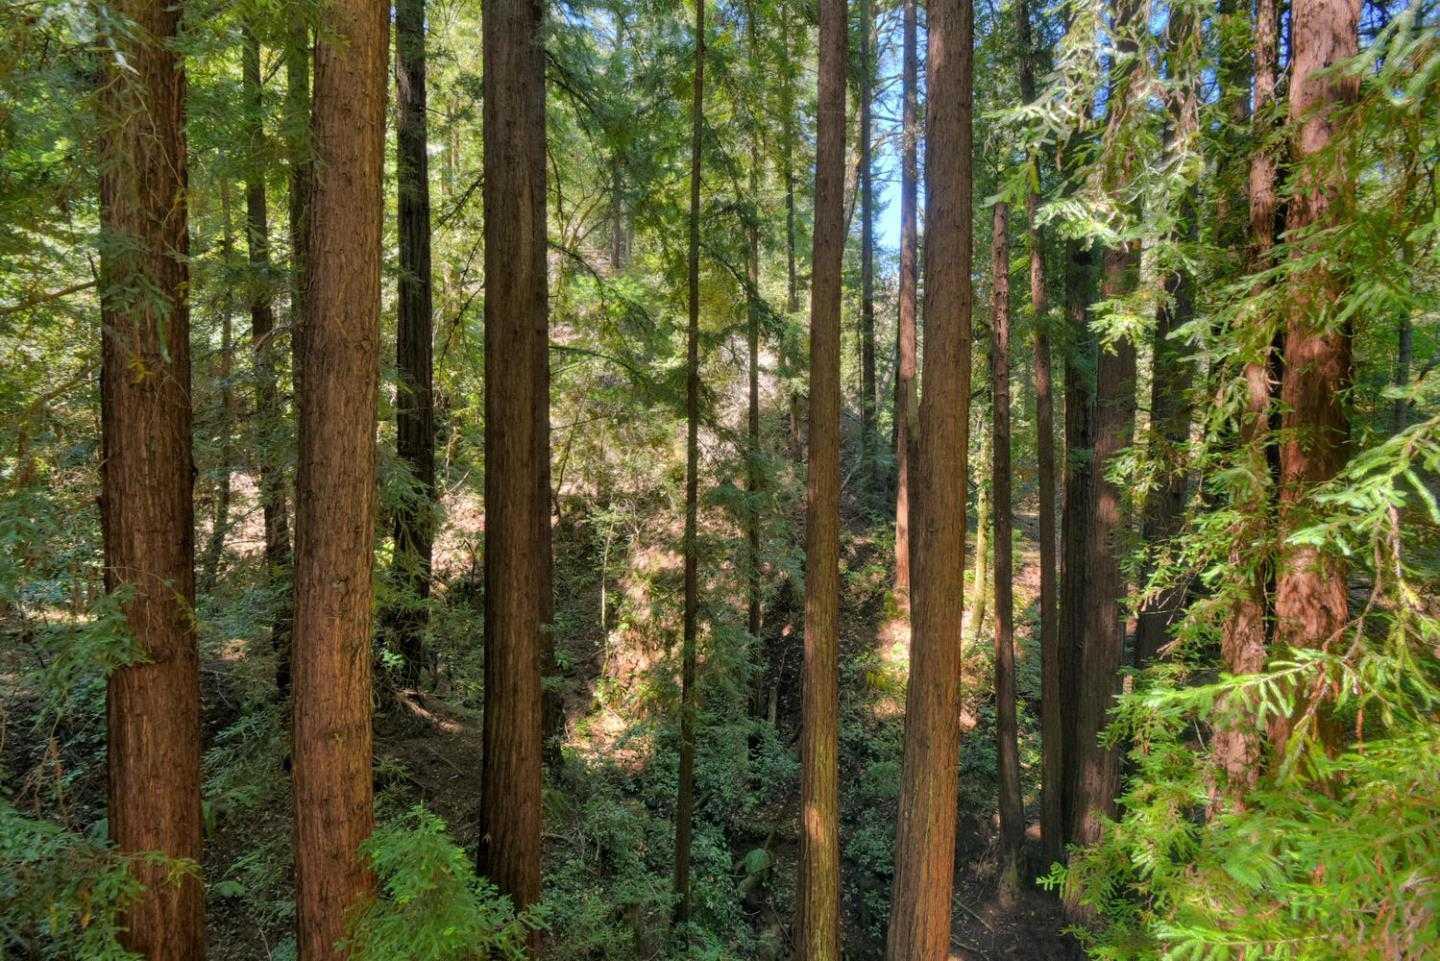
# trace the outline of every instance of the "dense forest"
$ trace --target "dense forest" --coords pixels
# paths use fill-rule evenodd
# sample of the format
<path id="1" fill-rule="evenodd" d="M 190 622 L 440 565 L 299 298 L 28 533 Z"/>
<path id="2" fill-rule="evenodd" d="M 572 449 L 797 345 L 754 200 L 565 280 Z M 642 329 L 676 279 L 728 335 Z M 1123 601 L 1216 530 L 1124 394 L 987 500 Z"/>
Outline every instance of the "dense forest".
<path id="1" fill-rule="evenodd" d="M 22 961 L 525 961 L 983 961 L 1093 958 L 1114 961 L 1420 961 L 1440 957 L 1440 12 L 1438 0 L 47 0 L 0 0 L 0 958 Z"/>

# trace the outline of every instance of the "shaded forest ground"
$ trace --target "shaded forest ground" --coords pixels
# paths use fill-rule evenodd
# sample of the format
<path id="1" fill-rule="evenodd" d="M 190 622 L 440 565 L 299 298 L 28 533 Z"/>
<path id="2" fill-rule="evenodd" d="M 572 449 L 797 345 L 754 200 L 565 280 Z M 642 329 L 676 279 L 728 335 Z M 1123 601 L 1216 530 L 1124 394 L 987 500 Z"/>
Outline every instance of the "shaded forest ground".
<path id="1" fill-rule="evenodd" d="M 557 606 L 566 726 L 564 757 L 546 781 L 547 886 L 557 902 L 552 947 L 585 957 L 649 959 L 666 948 L 675 737 L 667 715 L 673 693 L 676 653 L 663 643 L 678 595 L 678 554 L 640 545 L 610 575 L 594 525 L 570 522 L 556 531 Z M 280 713 L 273 703 L 273 661 L 264 624 L 254 623 L 266 600 L 237 577 L 235 591 L 204 600 L 203 690 L 206 724 L 206 852 L 211 954 L 216 960 L 288 957 L 291 914 L 290 806 Z M 699 901 L 716 937 L 736 954 L 763 959 L 785 956 L 797 849 L 795 762 L 802 600 L 783 584 L 767 608 L 764 640 L 774 664 L 774 728 L 758 742 L 747 719 L 708 714 L 701 733 L 700 815 L 714 830 L 700 832 L 696 852 Z M 883 953 L 901 753 L 907 630 L 888 601 L 892 547 L 884 514 L 861 518 L 850 503 L 842 545 L 842 913 L 846 958 L 879 958 Z M 435 643 L 449 668 L 419 691 L 377 689 L 376 789 L 381 818 L 421 802 L 445 819 L 458 843 L 474 849 L 480 749 L 479 675 L 476 543 L 481 523 L 475 503 L 452 505 L 439 559 L 447 585 Z M 988 622 L 977 643 L 967 611 L 966 701 L 952 957 L 961 961 L 1063 958 L 1060 917 L 1053 898 L 1027 887 L 1008 905 L 997 895 L 994 737 L 991 674 L 993 641 Z M 92 678 L 45 738 L 8 737 L 2 743 L 6 770 L 31 772 L 16 801 L 56 812 L 75 826 L 104 822 L 103 684 Z M 1038 811 L 1038 654 L 1034 632 L 1038 578 L 1034 516 L 1017 516 L 1016 604 L 1026 805 Z M 732 705 L 722 630 L 717 627 L 701 682 L 713 705 Z M 12 721 L 38 713 L 38 694 L 6 683 L 3 710 Z M 253 517 L 245 517 L 230 545 L 241 565 L 254 556 Z M 1028 868 L 1038 874 L 1038 837 L 1032 818 Z"/>

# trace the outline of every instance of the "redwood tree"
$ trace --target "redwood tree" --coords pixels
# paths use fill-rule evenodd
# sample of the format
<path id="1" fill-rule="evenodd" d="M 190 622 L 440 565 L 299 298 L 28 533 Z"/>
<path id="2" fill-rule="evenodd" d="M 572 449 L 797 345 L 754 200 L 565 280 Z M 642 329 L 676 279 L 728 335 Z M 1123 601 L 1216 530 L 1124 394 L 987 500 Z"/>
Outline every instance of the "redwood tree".
<path id="1" fill-rule="evenodd" d="M 430 198 L 428 170 L 426 100 L 425 0 L 398 0 L 395 9 L 395 68 L 397 91 L 396 171 L 400 272 L 399 276 L 396 354 L 398 381 L 396 412 L 397 452 L 419 489 L 419 498 L 407 499 L 395 514 L 395 568 L 397 585 L 422 603 L 403 598 L 391 621 L 403 663 L 403 677 L 411 684 L 417 681 L 424 662 L 422 635 L 427 620 L 423 600 L 429 596 L 435 491 Z"/>
<path id="2" fill-rule="evenodd" d="M 153 852 L 198 862 L 201 854 L 199 658 L 196 639 L 188 282 L 187 187 L 183 64 L 174 46 L 181 10 L 158 0 L 123 0 L 116 12 L 134 25 L 113 35 L 114 57 L 106 57 L 100 98 L 102 399 L 101 511 L 106 591 L 120 597 L 125 621 L 135 645 L 135 662 L 112 671 L 107 682 L 107 796 L 110 839 L 121 853 Z M 134 861 L 133 875 L 145 887 L 123 917 L 122 945 L 151 961 L 199 961 L 205 954 L 204 892 L 201 877 L 191 872 L 172 882 L 166 864 Z"/>
<path id="3" fill-rule="evenodd" d="M 485 695 L 478 868 L 523 911 L 540 897 L 543 739 L 542 672 L 551 607 L 549 437 L 548 297 L 546 257 L 545 90 L 542 38 L 544 6 L 532 0 L 493 0 L 483 21 L 483 87 L 485 251 L 485 597 Z"/>
<path id="4" fill-rule="evenodd" d="M 845 88 L 847 15 L 845 0 L 820 0 L 818 119 L 810 331 L 810 375 L 803 688 L 801 747 L 801 850 L 797 904 L 798 956 L 801 961 L 838 961 L 840 874 L 838 830 L 839 512 L 840 327 L 844 217 Z"/>
<path id="5" fill-rule="evenodd" d="M 861 383 L 861 476 L 867 498 L 873 469 L 876 404 L 876 353 L 874 297 L 874 207 L 872 121 L 873 78 L 872 49 L 872 0 L 860 0 L 860 41 L 859 127 L 861 234 L 861 308 L 860 331 Z"/>
<path id="6" fill-rule="evenodd" d="M 886 953 L 887 961 L 931 961 L 948 956 L 957 808 L 966 479 L 970 393 L 972 284 L 971 280 L 973 7 L 970 0 L 931 0 L 929 16 L 926 164 L 929 188 L 926 195 L 925 304 L 927 330 L 913 487 L 914 501 L 911 662 L 891 910 Z"/>
<path id="7" fill-rule="evenodd" d="M 1046 864 L 1061 859 L 1064 845 L 1063 796 L 1064 776 L 1062 694 L 1062 658 L 1059 629 L 1053 391 L 1043 233 L 1038 222 L 1039 195 L 1032 182 L 1026 201 L 1029 254 L 1029 275 L 1033 333 L 1040 579 L 1040 644 L 1042 672 L 1041 708 L 1042 740 L 1041 833 Z M 1020 52 L 1019 75 L 1022 100 L 1029 104 L 1036 100 L 1035 63 L 1036 53 L 1032 44 L 1029 4 L 1019 0 L 1016 14 Z M 1039 163 L 1039 157 L 1030 157 L 1031 164 Z"/>
<path id="8" fill-rule="evenodd" d="M 992 268 L 994 299 L 991 329 L 992 431 L 991 471 L 993 491 L 994 531 L 995 681 L 1002 889 L 1008 894 L 1018 883 L 1019 856 L 1025 828 L 1021 790 L 1018 742 L 1016 676 L 1013 628 L 1012 514 L 1011 493 L 1009 209 L 1006 201 L 996 203 L 993 217 Z"/>
<path id="9" fill-rule="evenodd" d="M 372 783 L 371 668 L 373 539 L 377 488 L 375 439 L 379 357 L 380 258 L 388 12 L 385 6 L 359 0 L 334 0 L 331 21 L 317 40 L 311 136 L 316 165 L 307 238 L 306 319 L 301 352 L 296 521 L 294 685 L 294 780 L 298 950 L 302 961 L 339 959 L 351 912 L 370 895 L 374 880 L 359 847 L 373 829 Z"/>
<path id="10" fill-rule="evenodd" d="M 910 606 L 910 513 L 909 478 L 918 412 L 916 385 L 916 327 L 918 244 L 917 213 L 918 189 L 918 125 L 917 82 L 918 72 L 916 0 L 902 0 L 903 11 L 901 171 L 900 198 L 901 243 L 899 261 L 896 390 L 894 417 L 895 429 L 895 455 L 897 467 L 895 520 L 895 574 L 894 589 L 897 605 L 908 613 Z"/>
<path id="11" fill-rule="evenodd" d="M 1283 536 L 1307 526 L 1312 488 L 1332 478 L 1344 464 L 1348 451 L 1349 425 L 1346 396 L 1351 380 L 1352 331 L 1348 322 L 1335 311 L 1343 290 L 1342 272 L 1323 256 L 1290 276 L 1287 300 L 1283 378 L 1281 384 L 1280 523 Z M 1299 239 L 1295 259 L 1311 258 L 1313 242 L 1306 232 L 1331 226 L 1338 221 L 1353 188 L 1345 165 L 1313 159 L 1332 144 L 1339 110 L 1357 97 L 1359 78 L 1332 69 L 1335 64 L 1357 54 L 1360 0 L 1295 0 L 1292 6 L 1292 55 L 1288 120 L 1296 131 L 1291 151 L 1297 165 L 1295 192 L 1288 204 L 1286 228 L 1288 237 Z M 1282 539 L 1275 588 L 1276 642 L 1283 648 L 1321 648 L 1333 643 L 1348 621 L 1347 569 L 1342 559 L 1313 545 Z M 1338 737 L 1323 706 L 1317 713 L 1321 736 L 1332 746 Z M 1327 699 L 1327 685 L 1318 682 L 1302 691 L 1302 701 Z M 1277 750 L 1283 750 L 1293 724 L 1282 721 L 1272 733 Z"/>
<path id="12" fill-rule="evenodd" d="M 695 785 L 694 781 L 698 604 L 698 567 L 697 544 L 698 508 L 698 433 L 700 378 L 699 368 L 700 236 L 705 40 L 705 0 L 696 0 L 695 51 L 691 112 L 692 129 L 691 144 L 689 233 L 687 260 L 688 295 L 686 408 L 687 426 L 686 511 L 684 533 L 684 595 L 679 780 L 676 816 L 674 891 L 677 900 L 676 923 L 688 921 L 691 908 L 689 874 Z"/>

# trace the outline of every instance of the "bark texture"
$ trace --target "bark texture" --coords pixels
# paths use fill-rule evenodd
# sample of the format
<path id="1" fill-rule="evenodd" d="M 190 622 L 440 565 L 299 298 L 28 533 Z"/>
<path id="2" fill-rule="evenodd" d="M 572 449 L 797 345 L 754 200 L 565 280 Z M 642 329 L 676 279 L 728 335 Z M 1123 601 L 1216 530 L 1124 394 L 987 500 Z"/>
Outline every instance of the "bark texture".
<path id="1" fill-rule="evenodd" d="M 700 377 L 699 367 L 700 239 L 705 53 L 705 0 L 696 0 L 695 29 L 695 57 L 692 93 L 689 233 L 687 275 L 688 296 L 686 409 L 687 425 L 686 513 L 684 531 L 684 610 L 683 619 L 679 778 L 676 818 L 674 888 L 677 903 L 675 919 L 678 925 L 688 921 L 691 909 L 690 860 L 695 787 L 694 769 L 695 763 L 696 681 L 698 617 L 698 479 L 699 461 L 698 438 Z"/>
<path id="2" fill-rule="evenodd" d="M 1042 670 L 1041 711 L 1042 736 L 1041 831 L 1045 865 L 1059 861 L 1064 851 L 1063 784 L 1064 779 L 1061 654 L 1059 624 L 1054 407 L 1044 240 L 1038 221 L 1039 193 L 1032 188 L 1026 202 L 1029 255 L 1029 277 L 1033 332 L 1040 578 L 1040 646 Z M 1019 76 L 1022 99 L 1027 103 L 1036 101 L 1035 60 L 1028 0 L 1019 0 L 1017 7 L 1017 34 L 1021 52 Z"/>
<path id="3" fill-rule="evenodd" d="M 1337 321 L 1334 309 L 1343 292 L 1341 276 L 1322 258 L 1313 266 L 1290 276 L 1280 403 L 1282 408 L 1279 491 L 1281 539 L 1275 594 L 1276 641 L 1283 648 L 1325 648 L 1337 643 L 1348 618 L 1346 568 L 1341 558 L 1311 545 L 1288 544 L 1287 535 L 1307 525 L 1312 513 L 1308 500 L 1313 488 L 1335 476 L 1348 456 L 1349 421 L 1345 397 L 1351 382 L 1352 331 L 1348 321 Z M 1291 151 L 1298 164 L 1296 191 L 1288 203 L 1287 235 L 1334 224 L 1350 197 L 1352 186 L 1342 164 L 1303 165 L 1332 144 L 1338 110 L 1358 95 L 1358 77 L 1338 75 L 1329 68 L 1357 53 L 1360 0 L 1296 0 L 1292 7 L 1292 51 L 1289 120 L 1297 131 Z M 1332 747 L 1339 739 L 1322 704 L 1333 696 L 1319 678 L 1312 689 L 1302 691 L 1302 701 L 1322 702 L 1317 715 L 1321 737 Z M 1283 751 L 1293 726 L 1282 720 L 1271 732 L 1276 750 Z"/>
<path id="4" fill-rule="evenodd" d="M 932 0 L 929 11 L 926 165 L 930 184 L 926 195 L 925 304 L 927 331 L 914 483 L 911 676 L 908 689 L 903 770 L 899 802 L 894 883 L 886 952 L 887 961 L 931 961 L 948 957 L 957 806 L 965 519 L 971 359 L 972 79 L 973 8 L 969 0 Z"/>
<path id="5" fill-rule="evenodd" d="M 860 404 L 861 416 L 862 502 L 867 503 L 871 492 L 875 454 L 875 426 L 877 402 L 874 285 L 874 211 L 872 113 L 873 86 L 872 35 L 873 14 L 871 0 L 860 0 L 860 45 L 859 126 L 861 233 L 861 306 L 860 329 L 861 390 Z"/>
<path id="6" fill-rule="evenodd" d="M 543 741 L 542 675 L 551 611 L 549 367 L 548 296 L 546 251 L 545 94 L 542 37 L 544 13 L 540 0 L 496 0 L 487 7 L 483 25 L 485 276 L 486 417 L 485 688 L 479 867 L 522 910 L 540 897 Z"/>
<path id="7" fill-rule="evenodd" d="M 194 616 L 195 584 L 191 386 L 188 301 L 187 181 L 183 65 L 172 45 L 178 31 L 180 10 L 157 0 L 125 0 L 117 11 L 136 27 L 113 38 L 126 57 L 123 69 L 107 57 L 100 97 L 101 210 L 102 432 L 101 503 L 106 591 L 128 593 L 122 609 L 140 661 L 113 671 L 107 681 L 107 794 L 110 840 L 123 853 L 150 851 L 198 862 L 201 854 L 199 661 Z M 165 866 L 137 863 L 132 870 L 145 888 L 123 919 L 122 945 L 149 961 L 198 961 L 205 956 L 204 884 L 195 873 L 170 884 Z"/>
<path id="8" fill-rule="evenodd" d="M 358 846 L 373 832 L 371 658 L 373 545 L 376 503 L 376 409 L 378 390 L 382 180 L 388 28 L 388 9 L 365 0 L 334 0 L 332 25 L 317 40 L 311 140 L 318 172 L 313 185 L 307 247 L 306 327 L 302 340 L 296 516 L 294 690 L 294 775 L 298 945 L 301 961 L 340 959 L 350 913 L 372 893 L 374 879 Z"/>
<path id="9" fill-rule="evenodd" d="M 419 489 L 420 497 L 408 500 L 395 512 L 395 578 L 402 591 L 423 603 L 403 602 L 389 619 L 402 659 L 402 678 L 413 685 L 426 664 L 422 638 L 428 620 L 423 602 L 430 594 L 435 488 L 432 276 L 426 109 L 425 0 L 399 0 L 395 7 L 395 69 L 397 92 L 397 199 L 400 266 L 396 350 L 398 385 L 396 409 L 397 452 Z"/>
<path id="10" fill-rule="evenodd" d="M 992 477 L 994 521 L 995 691 L 1001 854 L 1001 890 L 1008 896 L 1018 885 L 1019 857 L 1025 829 L 1021 789 L 1018 738 L 1016 672 L 1013 629 L 1013 592 L 1011 497 L 1009 211 L 1008 203 L 996 203 L 993 216 L 992 267 L 994 298 L 991 332 L 992 428 Z"/>
<path id="11" fill-rule="evenodd" d="M 843 215 L 847 12 L 845 0 L 820 0 L 818 123 L 810 341 L 810 373 L 803 694 L 801 744 L 801 851 L 797 906 L 799 961 L 838 961 L 840 876 L 838 829 L 839 518 L 840 324 L 844 232 Z"/>

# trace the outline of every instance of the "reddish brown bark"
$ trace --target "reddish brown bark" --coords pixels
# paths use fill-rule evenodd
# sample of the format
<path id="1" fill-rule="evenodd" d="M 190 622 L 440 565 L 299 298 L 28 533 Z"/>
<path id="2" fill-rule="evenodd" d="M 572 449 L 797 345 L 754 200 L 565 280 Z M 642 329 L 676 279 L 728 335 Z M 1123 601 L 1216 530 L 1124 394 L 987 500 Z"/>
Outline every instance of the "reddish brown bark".
<path id="1" fill-rule="evenodd" d="M 801 738 L 801 853 L 797 905 L 798 957 L 803 961 L 839 961 L 838 723 L 839 515 L 840 328 L 844 218 L 845 91 L 847 14 L 845 0 L 820 0 L 818 119 L 810 338 L 810 378 L 805 599 L 803 716 Z"/>
<path id="2" fill-rule="evenodd" d="M 1349 423 L 1345 397 L 1351 381 L 1352 334 L 1349 325 L 1334 319 L 1334 307 L 1343 293 L 1341 278 L 1324 259 L 1290 277 L 1280 402 L 1282 411 L 1279 485 L 1281 544 L 1275 593 L 1276 641 L 1283 648 L 1327 648 L 1337 643 L 1348 619 L 1346 568 L 1341 558 L 1314 546 L 1289 543 L 1285 536 L 1307 524 L 1311 515 L 1307 500 L 1313 488 L 1335 476 L 1348 455 Z M 1357 52 L 1360 0 L 1296 0 L 1292 7 L 1292 51 L 1289 120 L 1297 131 L 1291 151 L 1301 166 L 1332 144 L 1338 110 L 1356 98 L 1359 79 L 1330 69 Z M 1349 199 L 1351 184 L 1344 164 L 1327 163 L 1298 169 L 1296 190 L 1288 205 L 1287 234 L 1293 238 L 1310 229 L 1334 224 Z M 1271 733 L 1277 751 L 1284 751 L 1292 725 L 1281 721 Z M 1339 732 L 1331 730 L 1323 706 L 1319 715 L 1322 738 L 1333 745 Z M 1315 696 L 1303 689 L 1302 698 Z"/>
<path id="3" fill-rule="evenodd" d="M 901 239 L 898 286 L 897 361 L 895 411 L 895 453 L 897 468 L 895 522 L 895 571 L 894 592 L 898 608 L 908 613 L 910 606 L 910 513 L 909 478 L 918 412 L 916 384 L 916 323 L 918 256 L 917 204 L 918 198 L 918 82 L 917 23 L 916 0 L 903 0 L 901 189 Z"/>
<path id="4" fill-rule="evenodd" d="M 294 773 L 298 948 L 301 961 L 339 960 L 351 913 L 371 894 L 374 879 L 358 846 L 372 833 L 371 618 L 374 522 L 376 502 L 376 406 L 378 393 L 382 160 L 389 10 L 362 0 L 335 0 L 333 21 L 317 42 L 311 140 L 316 160 L 307 245 L 306 324 L 302 341 L 296 517 L 294 687 Z"/>
<path id="5" fill-rule="evenodd" d="M 389 619 L 402 660 L 402 679 L 416 684 L 425 663 L 422 635 L 428 620 L 423 602 L 430 594 L 435 486 L 431 238 L 426 109 L 425 0 L 399 0 L 395 6 L 395 70 L 397 91 L 396 170 L 400 273 L 399 277 L 396 352 L 398 383 L 396 407 L 397 453 L 421 491 L 420 497 L 407 501 L 396 511 L 394 573 L 401 591 L 422 603 L 406 598 Z"/>
<path id="6" fill-rule="evenodd" d="M 969 0 L 931 0 L 929 16 L 926 166 L 930 184 L 926 194 L 925 301 L 927 332 L 913 489 L 914 501 L 911 664 L 891 912 L 886 951 L 887 961 L 931 961 L 948 956 L 957 806 L 966 484 L 970 394 L 971 282 L 973 9 Z"/>
<path id="7" fill-rule="evenodd" d="M 543 745 L 542 666 L 546 658 L 551 602 L 549 439 L 548 296 L 546 250 L 545 100 L 542 5 L 531 0 L 495 0 L 487 8 L 483 26 L 484 141 L 486 410 L 485 698 L 478 867 L 519 909 L 529 908 L 540 897 Z"/>
<path id="8" fill-rule="evenodd" d="M 1002 887 L 1007 893 L 1017 886 L 1020 850 L 1025 828 L 1021 792 L 1018 741 L 1016 674 L 1013 629 L 1013 567 L 1011 503 L 1009 208 L 1003 200 L 995 205 L 993 220 L 992 267 L 994 298 L 991 332 L 992 428 L 992 472 L 994 528 L 995 684 Z"/>
<path id="9" fill-rule="evenodd" d="M 1249 166 L 1250 270 L 1264 270 L 1270 263 L 1276 228 L 1276 157 L 1265 142 L 1273 122 L 1270 115 L 1275 95 L 1278 40 L 1278 13 L 1276 0 L 1257 0 L 1254 30 L 1254 84 L 1252 118 L 1256 143 Z M 1265 527 L 1273 494 L 1268 453 L 1272 399 L 1270 336 L 1262 331 L 1253 348 L 1256 354 L 1244 367 L 1247 400 L 1239 437 L 1249 489 L 1239 496 L 1240 507 L 1249 524 L 1237 533 L 1231 562 L 1243 570 L 1244 552 L 1270 542 Z M 1263 568 L 1252 573 L 1243 586 L 1222 632 L 1221 647 L 1225 670 L 1236 675 L 1256 673 L 1265 665 L 1268 636 L 1266 596 L 1267 574 Z M 1237 704 L 1235 717 L 1224 707 L 1212 741 L 1212 752 L 1224 775 L 1223 795 L 1229 805 L 1239 807 L 1260 776 L 1261 735 Z"/>
<path id="10" fill-rule="evenodd" d="M 1034 327 L 1033 338 L 1038 497 L 1038 523 L 1040 574 L 1040 646 L 1042 670 L 1041 710 L 1042 736 L 1041 829 L 1045 864 L 1060 860 L 1064 851 L 1063 786 L 1064 779 L 1061 654 L 1059 635 L 1053 385 L 1043 235 L 1038 222 L 1039 193 L 1032 189 L 1027 196 L 1030 296 Z M 1022 99 L 1028 104 L 1036 100 L 1035 69 L 1029 7 L 1026 0 L 1019 0 L 1016 16 L 1021 54 L 1019 74 Z"/>
<path id="11" fill-rule="evenodd" d="M 100 98 L 101 208 L 102 433 L 101 502 L 106 591 L 125 593 L 123 613 L 140 661 L 112 672 L 107 681 L 107 794 L 110 838 L 123 853 L 157 851 L 168 857 L 199 862 L 201 850 L 199 666 L 194 614 L 195 595 L 186 194 L 187 183 L 183 65 L 174 47 L 180 10 L 157 0 L 126 0 L 116 11 L 134 26 L 112 37 L 125 60 L 107 58 Z M 204 892 L 198 872 L 171 883 L 166 865 L 140 862 L 131 868 L 145 889 L 123 917 L 122 945 L 151 961 L 196 961 L 204 957 Z"/>
<path id="12" fill-rule="evenodd" d="M 686 511 L 684 533 L 684 597 L 679 776 L 676 818 L 674 893 L 677 900 L 675 923 L 688 922 L 691 906 L 690 861 L 695 785 L 694 781 L 698 612 L 698 434 L 700 379 L 699 365 L 700 237 L 704 91 L 705 35 L 705 0 L 696 0 L 695 51 L 691 112 L 691 146 L 688 269 L 687 379 L 686 396 L 687 428 Z"/>

